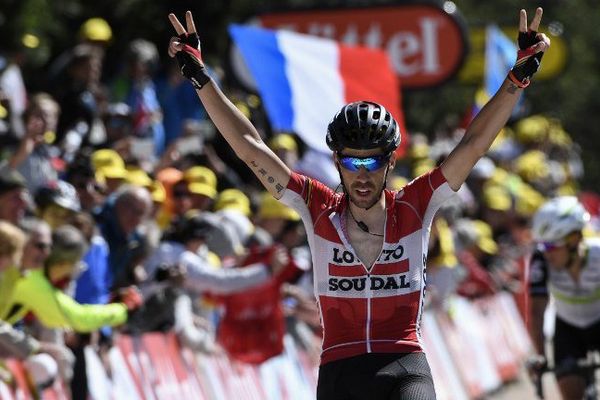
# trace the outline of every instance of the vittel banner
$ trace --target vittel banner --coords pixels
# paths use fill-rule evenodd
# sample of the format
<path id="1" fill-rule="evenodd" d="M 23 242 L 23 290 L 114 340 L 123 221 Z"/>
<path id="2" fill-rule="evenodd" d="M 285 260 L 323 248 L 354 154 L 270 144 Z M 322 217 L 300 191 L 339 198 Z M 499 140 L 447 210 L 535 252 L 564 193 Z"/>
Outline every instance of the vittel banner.
<path id="1" fill-rule="evenodd" d="M 257 17 L 262 26 L 273 29 L 285 29 L 332 39 L 351 45 L 359 45 L 386 50 L 403 88 L 424 88 L 438 85 L 453 77 L 462 65 L 466 51 L 466 36 L 455 10 L 446 10 L 432 5 L 398 5 L 383 7 L 317 10 L 269 13 Z"/>

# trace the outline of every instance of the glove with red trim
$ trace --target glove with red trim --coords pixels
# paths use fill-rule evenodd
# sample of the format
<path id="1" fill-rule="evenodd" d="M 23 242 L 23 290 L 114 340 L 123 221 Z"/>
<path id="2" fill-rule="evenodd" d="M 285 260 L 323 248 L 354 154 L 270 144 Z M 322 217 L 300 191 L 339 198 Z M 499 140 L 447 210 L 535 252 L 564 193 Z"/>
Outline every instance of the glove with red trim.
<path id="1" fill-rule="evenodd" d="M 509 73 L 509 79 L 519 87 L 524 88 L 530 84 L 530 79 L 539 69 L 544 52 L 537 49 L 536 45 L 543 40 L 538 35 L 538 31 L 529 30 L 525 32 L 519 32 L 518 39 L 519 50 L 517 52 L 517 61 Z"/>
<path id="2" fill-rule="evenodd" d="M 198 34 L 194 32 L 188 34 L 184 33 L 178 36 L 184 48 L 175 55 L 179 65 L 182 75 L 191 81 L 191 82 L 196 89 L 200 89 L 210 81 L 210 78 L 206 72 L 206 69 L 202 59 L 201 50 L 201 46 Z"/>

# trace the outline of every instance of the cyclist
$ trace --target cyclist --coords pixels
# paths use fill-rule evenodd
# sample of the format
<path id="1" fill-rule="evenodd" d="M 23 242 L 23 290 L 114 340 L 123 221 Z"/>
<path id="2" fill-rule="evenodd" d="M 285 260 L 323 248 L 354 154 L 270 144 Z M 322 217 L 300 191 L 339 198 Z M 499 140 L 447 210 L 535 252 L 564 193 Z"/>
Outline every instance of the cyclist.
<path id="1" fill-rule="evenodd" d="M 546 36 L 537 32 L 543 11 L 538 8 L 528 30 L 526 10 L 520 11 L 519 38 L 520 50 L 514 67 L 500 89 L 472 122 L 463 139 L 440 167 L 416 179 L 399 192 L 385 190 L 387 173 L 395 166 L 394 152 L 401 140 L 397 123 L 382 105 L 364 101 L 346 104 L 329 125 L 326 140 L 333 153 L 343 187 L 343 193 L 335 193 L 318 181 L 291 171 L 263 142 L 257 131 L 226 97 L 205 72 L 199 41 L 191 12 L 186 13 L 186 30 L 173 13 L 169 18 L 178 36 L 170 39 L 169 56 L 177 58 L 182 74 L 192 82 L 202 103 L 212 120 L 236 153 L 248 166 L 272 195 L 297 211 L 305 224 L 313 259 L 315 295 L 319 304 L 323 328 L 323 345 L 317 391 L 317 399 L 434 399 L 435 394 L 431 373 L 421 345 L 419 327 L 425 284 L 425 264 L 429 230 L 434 214 L 443 201 L 462 185 L 477 160 L 485 153 L 508 118 L 522 91 L 538 68 L 541 57 L 550 44 Z"/>
<path id="2" fill-rule="evenodd" d="M 563 398 L 569 399 L 582 398 L 585 387 L 585 380 L 576 370 L 577 360 L 585 358 L 588 350 L 600 350 L 600 238 L 584 238 L 582 232 L 590 216 L 577 198 L 572 196 L 561 196 L 546 202 L 534 215 L 532 226 L 533 237 L 538 244 L 530 263 L 531 323 L 531 334 L 539 360 L 543 360 L 545 345 L 543 329 L 544 314 L 549 298 L 553 299 L 556 314 L 554 334 L 552 344 L 556 378 Z M 543 367 L 543 361 L 533 364 L 533 373 L 540 373 L 535 369 Z"/>

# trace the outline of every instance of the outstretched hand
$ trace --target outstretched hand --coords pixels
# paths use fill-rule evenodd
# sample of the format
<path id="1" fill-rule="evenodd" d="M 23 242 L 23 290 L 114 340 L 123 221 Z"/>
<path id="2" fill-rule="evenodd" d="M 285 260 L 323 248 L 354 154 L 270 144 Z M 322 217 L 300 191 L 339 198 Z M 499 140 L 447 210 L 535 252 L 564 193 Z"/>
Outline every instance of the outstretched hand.
<path id="1" fill-rule="evenodd" d="M 527 24 L 527 12 L 522 8 L 520 12 L 518 43 L 519 49 L 517 53 L 517 60 L 514 66 L 509 73 L 509 78 L 518 86 L 523 88 L 529 85 L 531 77 L 536 73 L 539 68 L 544 53 L 550 46 L 550 40 L 545 34 L 538 32 L 543 13 L 543 9 L 538 7 L 529 27 Z"/>
<path id="2" fill-rule="evenodd" d="M 191 81 L 193 85 L 196 89 L 201 89 L 204 85 L 210 81 L 210 77 L 208 76 L 202 59 L 200 42 L 193 19 L 192 13 L 188 10 L 185 16 L 187 29 L 185 29 L 176 16 L 172 13 L 168 16 L 171 23 L 177 34 L 177 36 L 170 39 L 168 50 L 168 56 L 177 58 L 182 75 Z"/>

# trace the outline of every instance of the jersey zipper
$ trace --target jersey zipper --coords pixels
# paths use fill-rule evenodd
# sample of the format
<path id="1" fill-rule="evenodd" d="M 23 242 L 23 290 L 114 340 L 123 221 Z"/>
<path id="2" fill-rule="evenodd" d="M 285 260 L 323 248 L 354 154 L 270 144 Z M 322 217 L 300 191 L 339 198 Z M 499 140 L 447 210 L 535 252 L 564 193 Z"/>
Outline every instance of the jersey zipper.
<path id="1" fill-rule="evenodd" d="M 366 337 L 367 349 L 367 353 L 371 353 L 372 352 L 370 339 L 371 340 L 370 330 L 371 320 L 371 293 L 370 284 L 369 287 L 367 298 L 367 308 L 366 331 Z M 370 273 L 367 273 L 367 279 L 366 284 L 369 284 L 370 280 Z"/>
<path id="2" fill-rule="evenodd" d="M 380 252 L 376 259 L 368 270 L 366 266 L 364 267 L 367 271 L 367 280 L 366 284 L 369 284 L 369 288 L 367 296 L 367 310 L 366 331 L 367 353 L 372 353 L 371 344 L 371 307 L 372 293 L 370 283 L 371 271 L 377 263 L 381 257 L 383 253 L 385 246 L 385 235 L 384 240 L 382 244 Z M 387 227 L 387 214 L 386 216 L 386 220 L 384 224 L 384 229 L 388 228 Z"/>

